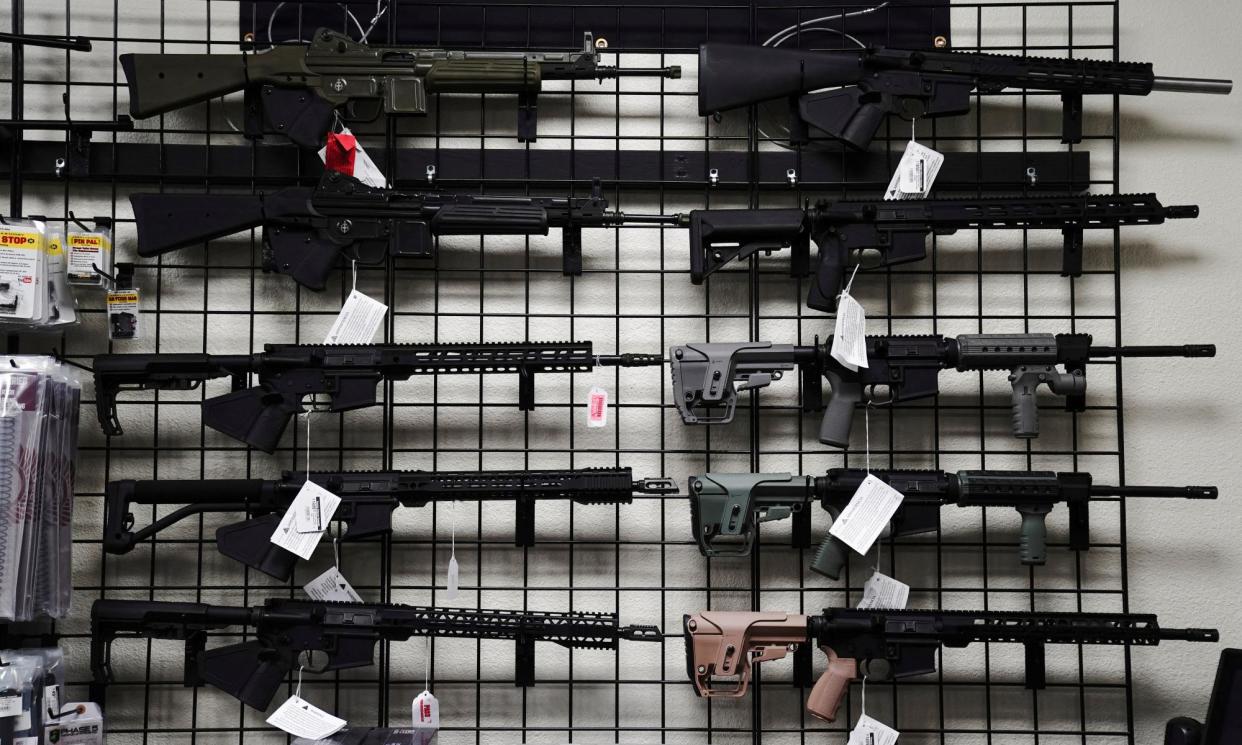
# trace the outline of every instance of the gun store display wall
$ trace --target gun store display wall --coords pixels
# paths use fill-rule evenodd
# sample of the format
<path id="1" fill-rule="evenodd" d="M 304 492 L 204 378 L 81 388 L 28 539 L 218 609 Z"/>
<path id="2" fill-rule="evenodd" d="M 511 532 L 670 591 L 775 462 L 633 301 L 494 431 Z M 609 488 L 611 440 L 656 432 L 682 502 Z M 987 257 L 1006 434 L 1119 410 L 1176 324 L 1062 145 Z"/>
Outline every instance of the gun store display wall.
<path id="1" fill-rule="evenodd" d="M 972 2 L 905 0 L 860 4 L 700 0 L 661 4 L 526 2 L 0 1 L 0 85 L 11 105 L 0 125 L 0 340 L 0 743 L 730 743 L 1212 745 L 1242 742 L 1242 663 L 1236 534 L 1242 399 L 1224 371 L 1242 368 L 1232 224 L 1242 100 L 1229 92 L 1242 67 L 1233 49 L 1242 7 L 1222 1 Z"/>

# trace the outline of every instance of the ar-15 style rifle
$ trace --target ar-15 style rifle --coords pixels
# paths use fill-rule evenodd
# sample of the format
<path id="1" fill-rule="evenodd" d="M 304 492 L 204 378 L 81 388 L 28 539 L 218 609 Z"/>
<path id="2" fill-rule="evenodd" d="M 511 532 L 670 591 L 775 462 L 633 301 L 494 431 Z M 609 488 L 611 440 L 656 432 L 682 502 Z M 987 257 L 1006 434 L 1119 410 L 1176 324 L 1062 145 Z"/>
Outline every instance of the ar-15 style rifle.
<path id="1" fill-rule="evenodd" d="M 807 143 L 813 134 L 824 134 L 857 149 L 866 149 L 887 116 L 894 113 L 906 119 L 933 118 L 970 113 L 972 96 L 1010 90 L 1060 92 L 1064 113 L 1061 139 L 1068 144 L 1082 141 L 1083 94 L 1145 96 L 1154 91 L 1229 94 L 1233 81 L 1155 76 L 1152 64 L 943 51 L 915 51 L 880 47 L 860 50 L 821 51 L 716 43 L 700 46 L 698 102 L 701 116 L 772 100 L 790 100 L 790 132 L 793 143 Z"/>
<path id="2" fill-rule="evenodd" d="M 339 541 L 355 541 L 387 534 L 392 531 L 392 513 L 398 506 L 421 507 L 431 503 L 464 500 L 513 500 L 516 504 L 515 545 L 535 545 L 535 506 L 538 501 L 569 500 L 579 504 L 619 504 L 632 502 L 634 494 L 664 495 L 678 493 L 677 482 L 662 477 L 634 480 L 631 468 L 593 468 L 572 470 L 448 472 L 397 471 L 310 472 L 309 480 L 342 498 L 333 518 L 344 525 Z M 282 517 L 308 478 L 305 472 L 285 471 L 278 480 L 205 480 L 113 481 L 105 487 L 103 546 L 108 553 L 124 554 L 162 530 L 190 516 L 211 512 L 245 512 L 251 518 L 217 528 L 216 541 L 220 553 L 285 582 L 290 578 L 299 557 L 270 541 Z M 132 505 L 186 505 L 134 532 Z"/>
<path id="3" fill-rule="evenodd" d="M 769 342 L 701 343 L 671 347 L 670 358 L 674 402 L 686 424 L 715 424 L 732 422 L 739 390 L 756 390 L 780 379 L 785 371 L 800 369 L 804 412 L 825 410 L 821 380 L 826 378 L 832 388 L 818 436 L 821 442 L 838 447 L 847 447 L 855 408 L 863 403 L 865 393 L 874 402 L 877 387 L 888 389 L 887 403 L 898 403 L 938 395 L 938 375 L 947 368 L 962 371 L 1008 370 L 1012 390 L 1012 433 L 1019 438 L 1037 438 L 1039 431 L 1036 393 L 1042 385 L 1065 398 L 1066 411 L 1079 412 L 1086 410 L 1086 366 L 1091 361 L 1106 358 L 1160 357 L 1215 357 L 1215 345 L 1149 346 L 1114 347 L 1093 345 L 1090 334 L 966 334 L 953 337 L 938 335 L 866 336 L 868 366 L 852 372 L 830 356 L 831 341 L 810 346 L 776 345 Z"/>
<path id="4" fill-rule="evenodd" d="M 428 94 L 516 94 L 518 98 L 518 140 L 534 141 L 537 134 L 537 99 L 545 80 L 600 80 L 634 76 L 680 78 L 680 67 L 629 69 L 602 65 L 591 32 L 584 33 L 580 52 L 524 52 L 462 51 L 362 44 L 329 29 L 318 29 L 308 45 L 282 45 L 258 54 L 126 54 L 119 56 L 129 89 L 131 116 L 142 119 L 245 89 L 247 110 L 256 110 L 261 123 L 249 136 L 277 131 L 303 147 L 319 148 L 337 115 L 346 123 L 374 121 L 383 115 L 425 116 L 428 112 Z"/>
<path id="5" fill-rule="evenodd" d="M 778 612 L 705 611 L 684 617 L 687 671 L 698 695 L 706 697 L 741 697 L 746 693 L 755 663 L 784 658 L 788 652 L 795 651 L 795 680 L 800 686 L 809 681 L 811 668 L 810 644 L 820 647 L 827 655 L 829 666 L 810 691 L 806 711 L 831 723 L 851 682 L 865 675 L 870 680 L 905 677 L 935 672 L 937 651 L 942 647 L 964 647 L 973 642 L 1020 643 L 1025 647 L 1027 689 L 1044 689 L 1046 681 L 1044 648 L 1046 644 L 1098 644 L 1148 646 L 1171 640 L 1215 643 L 1220 637 L 1215 629 L 1161 629 L 1155 615 L 974 611 L 900 610 L 867 610 L 832 608 L 817 617 Z"/>
<path id="6" fill-rule="evenodd" d="M 654 626 L 619 626 L 616 613 L 555 613 L 406 606 L 402 605 L 311 601 L 271 598 L 258 607 L 233 607 L 191 603 L 105 599 L 96 601 L 91 608 L 91 698 L 103 705 L 107 685 L 112 682 L 111 647 L 117 637 L 185 640 L 185 682 L 189 687 L 209 683 L 259 711 L 265 710 L 279 687 L 299 665 L 314 674 L 372 665 L 378 641 L 403 641 L 420 636 L 516 640 L 515 685 L 534 685 L 534 642 L 549 641 L 568 648 L 616 649 L 618 640 L 660 641 L 660 631 Z M 253 628 L 254 640 L 206 649 L 207 631 L 239 626 Z"/>
<path id="7" fill-rule="evenodd" d="M 1023 565 L 1041 565 L 1047 562 L 1047 516 L 1057 503 L 1066 503 L 1069 513 L 1069 547 L 1077 552 L 1090 549 L 1090 504 L 1095 499 L 1110 497 L 1217 499 L 1216 486 L 1097 486 L 1089 473 L 996 471 L 875 470 L 835 468 L 820 477 L 775 473 L 706 473 L 688 477 L 693 535 L 704 556 L 747 556 L 751 551 L 758 523 L 793 518 L 792 544 L 799 548 L 811 547 L 810 505 L 817 500 L 835 520 L 870 473 L 905 496 L 891 521 L 888 535 L 896 538 L 939 530 L 941 506 L 1014 508 L 1022 517 L 1019 557 Z M 839 539 L 826 534 L 816 551 L 810 569 L 833 580 L 838 579 L 851 549 Z"/>
<path id="8" fill-rule="evenodd" d="M 306 288 L 322 290 L 333 270 L 352 261 L 364 266 L 382 265 L 390 256 L 430 260 L 436 253 L 435 235 L 547 235 L 550 228 L 562 228 L 562 270 L 565 275 L 582 274 L 582 228 L 635 224 L 685 224 L 684 216 L 638 215 L 610 211 L 597 181 L 589 197 L 500 196 L 435 191 L 421 192 L 374 188 L 351 176 L 328 169 L 315 189 L 293 185 L 267 194 L 221 194 L 155 193 L 130 195 L 138 234 L 137 253 L 147 258 L 255 228 L 263 228 L 263 270 L 287 275 Z"/>
<path id="9" fill-rule="evenodd" d="M 1082 276 L 1084 230 L 1160 224 L 1166 220 L 1198 217 L 1198 206 L 1163 206 L 1154 194 L 978 198 L 939 198 L 906 201 L 862 200 L 820 201 L 806 209 L 754 209 L 694 210 L 689 213 L 691 280 L 696 284 L 734 260 L 744 260 L 759 252 L 791 249 L 790 276 L 811 276 L 809 247 L 812 240 L 818 248 L 819 265 L 808 286 L 807 307 L 834 313 L 850 260 L 863 251 L 876 253 L 879 259 L 862 270 L 918 261 L 926 257 L 928 236 L 949 235 L 963 229 L 1060 229 L 1064 237 L 1062 276 Z M 677 223 L 680 218 L 671 215 L 666 221 Z"/>
<path id="10" fill-rule="evenodd" d="M 243 355 L 175 354 L 112 354 L 96 356 L 93 364 L 98 418 L 106 435 L 122 434 L 116 408 L 118 393 L 125 390 L 191 390 L 208 379 L 231 377 L 233 392 L 203 401 L 203 422 L 207 426 L 267 452 L 274 451 L 291 417 L 304 411 L 302 398 L 319 394 L 328 395 L 330 412 L 344 412 L 376 404 L 376 385 L 385 380 L 405 380 L 415 375 L 518 373 L 520 410 L 534 410 L 534 376 L 544 373 L 588 372 L 598 366 L 631 367 L 663 365 L 662 356 L 641 354 L 595 355 L 590 342 L 518 342 L 498 343 L 338 345 L 266 345 L 263 353 Z M 247 387 L 248 374 L 256 373 L 259 385 Z"/>

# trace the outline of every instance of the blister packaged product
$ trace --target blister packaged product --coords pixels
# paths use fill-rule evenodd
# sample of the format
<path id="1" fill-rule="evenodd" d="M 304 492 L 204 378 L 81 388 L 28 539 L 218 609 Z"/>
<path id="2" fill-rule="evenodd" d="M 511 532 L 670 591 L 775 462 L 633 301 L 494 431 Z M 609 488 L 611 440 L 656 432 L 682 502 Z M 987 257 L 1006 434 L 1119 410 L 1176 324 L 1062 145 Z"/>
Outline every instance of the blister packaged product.
<path id="1" fill-rule="evenodd" d="M 67 264 L 67 280 L 69 284 L 106 289 L 110 289 L 111 281 L 107 278 L 114 273 L 114 256 L 113 252 L 111 222 L 104 218 L 95 218 L 95 231 L 87 230 L 80 226 L 69 229 L 66 234 Z"/>
<path id="2" fill-rule="evenodd" d="M 104 745 L 106 733 L 104 716 L 98 704 L 91 702 L 74 702 L 62 705 L 59 716 L 44 726 L 44 743 L 59 745 Z"/>
<path id="3" fill-rule="evenodd" d="M 48 312 L 45 327 L 54 330 L 78 323 L 76 298 L 68 280 L 67 254 L 64 234 L 58 231 L 51 231 L 48 236 L 46 242 L 48 281 Z"/>
<path id="4" fill-rule="evenodd" d="M 38 745 L 43 722 L 41 708 L 42 692 L 36 696 L 34 681 L 42 675 L 43 661 L 40 655 L 20 651 L 0 657 L 0 677 L 4 682 L 0 690 L 0 716 L 10 721 L 4 723 L 8 737 L 0 737 L 0 742 L 16 745 Z"/>
<path id="5" fill-rule="evenodd" d="M 46 227 L 42 221 L 9 218 L 0 223 L 0 323 L 11 326 L 35 327 L 43 324 L 48 314 Z"/>

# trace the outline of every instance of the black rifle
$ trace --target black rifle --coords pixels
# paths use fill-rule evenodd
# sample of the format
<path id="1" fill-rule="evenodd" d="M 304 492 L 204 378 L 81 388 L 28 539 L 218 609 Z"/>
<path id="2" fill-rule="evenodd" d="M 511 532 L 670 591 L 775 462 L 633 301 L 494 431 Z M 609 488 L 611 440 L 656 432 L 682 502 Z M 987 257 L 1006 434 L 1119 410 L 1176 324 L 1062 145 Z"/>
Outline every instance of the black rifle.
<path id="1" fill-rule="evenodd" d="M 1086 408 L 1086 365 L 1095 359 L 1132 357 L 1214 357 L 1215 345 L 1149 346 L 1114 347 L 1093 345 L 1090 334 L 967 334 L 949 338 L 941 335 L 866 336 L 868 367 L 852 372 L 830 356 L 831 342 L 807 346 L 775 345 L 769 342 L 703 343 L 671 347 L 670 360 L 674 399 L 685 424 L 723 424 L 733 420 L 739 390 L 756 390 L 780 379 L 785 371 L 800 369 L 803 411 L 811 412 L 826 409 L 819 433 L 820 442 L 839 447 L 847 447 L 855 408 L 863 403 L 865 393 L 873 401 L 893 404 L 938 395 L 938 376 L 943 370 L 972 371 L 1005 370 L 1012 386 L 1012 420 L 1014 437 L 1031 438 L 1038 437 L 1037 389 L 1046 385 L 1051 392 L 1065 397 L 1065 410 L 1080 413 Z M 822 387 L 824 377 L 830 382 L 831 395 L 825 408 Z M 887 398 L 880 401 L 876 388 L 887 389 Z"/>
<path id="2" fill-rule="evenodd" d="M 1057 503 L 1066 503 L 1069 514 L 1069 547 L 1077 552 L 1090 549 L 1089 507 L 1092 499 L 1113 497 L 1148 498 L 1217 499 L 1218 489 L 1214 486 L 1110 486 L 1093 484 L 1090 473 L 1003 471 L 873 470 L 836 468 L 819 477 L 777 473 L 706 473 L 689 477 L 692 529 L 703 556 L 749 556 L 759 523 L 793 518 L 792 544 L 799 549 L 812 546 L 810 504 L 817 501 L 835 520 L 870 473 L 905 496 L 891 521 L 888 536 L 899 537 L 938 531 L 941 506 L 1015 508 L 1022 518 L 1019 554 L 1022 565 L 1046 564 L 1047 529 L 1045 519 Z M 833 580 L 838 579 L 851 549 L 839 539 L 826 534 L 816 552 L 810 569 Z"/>
<path id="3" fill-rule="evenodd" d="M 659 355 L 595 355 L 590 342 L 521 342 L 505 343 L 380 344 L 376 345 L 265 345 L 265 352 L 246 355 L 172 354 L 109 354 L 96 356 L 93 364 L 98 419 L 106 435 L 122 434 L 117 412 L 117 395 L 124 390 L 191 390 L 207 379 L 231 377 L 233 392 L 203 400 L 203 424 L 266 452 L 274 451 L 291 417 L 304 411 L 302 398 L 326 393 L 330 412 L 342 412 L 375 405 L 377 384 L 386 380 L 406 380 L 415 375 L 517 373 L 519 377 L 519 409 L 526 411 L 534 409 L 534 382 L 537 374 L 587 372 L 598 366 L 638 367 L 663 365 Z M 248 374 L 256 373 L 259 385 L 247 387 Z"/>
<path id="4" fill-rule="evenodd" d="M 1166 728 L 1164 745 L 1233 745 L 1242 741 L 1242 649 L 1224 649 L 1221 654 L 1219 665 L 1206 717 L 1202 723 L 1189 717 L 1179 717 L 1169 721 Z"/>
<path id="5" fill-rule="evenodd" d="M 1082 276 L 1083 237 L 1085 229 L 1113 229 L 1121 226 L 1162 224 L 1165 220 L 1198 217 L 1198 206 L 1163 206 L 1154 194 L 1095 195 L 908 200 L 820 201 L 808 209 L 696 210 L 689 214 L 692 283 L 698 284 L 731 261 L 746 259 L 760 252 L 791 249 L 791 277 L 811 276 L 809 245 L 813 241 L 818 248 L 819 266 L 808 286 L 807 306 L 825 312 L 835 311 L 851 257 L 864 251 L 877 253 L 877 262 L 865 269 L 919 261 L 927 255 L 927 236 L 952 234 L 961 229 L 1059 229 L 1064 237 L 1062 276 Z"/>
<path id="6" fill-rule="evenodd" d="M 866 149 L 889 113 L 908 119 L 932 118 L 970 113 L 973 93 L 997 93 L 1007 89 L 1060 92 L 1064 110 L 1062 140 L 1068 144 L 1082 141 L 1082 95 L 1145 95 L 1157 91 L 1229 94 L 1232 81 L 1154 76 L 1152 64 L 940 51 L 916 51 L 882 48 L 841 51 L 818 51 L 713 43 L 700 46 L 698 102 L 701 116 L 772 100 L 789 99 L 791 141 L 800 145 L 819 132 L 857 149 Z"/>
<path id="7" fill-rule="evenodd" d="M 185 640 L 185 685 L 210 684 L 258 710 L 265 710 L 281 684 L 300 666 L 315 674 L 372 665 L 377 641 L 403 641 L 420 636 L 515 640 L 515 685 L 534 685 L 534 642 L 549 641 L 568 648 L 616 649 L 618 640 L 661 641 L 662 635 L 655 626 L 619 626 L 616 613 L 553 613 L 409 606 L 397 604 L 346 603 L 272 598 L 258 607 L 236 607 L 191 603 L 104 599 L 95 601 L 91 611 L 91 699 L 103 705 L 107 685 L 112 682 L 111 645 L 117 637 Z M 239 626 L 252 627 L 255 640 L 206 649 L 207 631 Z"/>
<path id="8" fill-rule="evenodd" d="M 684 224 L 682 216 L 630 215 L 611 211 L 596 182 L 589 197 L 496 196 L 464 193 L 416 192 L 375 188 L 337 171 L 327 170 L 316 188 L 290 186 L 268 194 L 131 194 L 138 236 L 137 253 L 147 258 L 255 228 L 263 227 L 263 270 L 287 275 L 312 290 L 322 290 L 333 269 L 353 261 L 365 266 L 381 265 L 391 256 L 430 259 L 436 254 L 436 235 L 547 235 L 550 228 L 562 228 L 562 272 L 567 275 L 582 274 L 582 229 L 634 223 Z"/>
<path id="9" fill-rule="evenodd" d="M 825 651 L 829 664 L 808 695 L 807 711 L 818 718 L 834 722 L 839 705 L 853 680 L 899 678 L 934 673 L 940 647 L 961 648 L 975 642 L 1024 644 L 1027 689 L 1038 690 L 1046 687 L 1045 644 L 1154 646 L 1163 641 L 1217 642 L 1220 634 L 1214 629 L 1168 629 L 1158 626 L 1156 615 L 1130 614 L 854 609 L 833 608 L 816 617 L 782 612 L 703 611 L 683 618 L 688 673 L 698 695 L 708 697 L 739 697 L 745 694 L 755 663 L 783 658 L 793 650 L 795 685 L 807 686 L 812 674 L 812 644 Z"/>
<path id="10" fill-rule="evenodd" d="M 518 140 L 534 141 L 537 134 L 537 97 L 545 80 L 603 80 L 627 76 L 680 77 L 680 67 L 629 69 L 602 65 L 591 32 L 584 33 L 582 50 L 573 52 L 452 51 L 395 46 L 374 46 L 356 42 L 344 34 L 319 28 L 308 45 L 283 45 L 259 54 L 126 54 L 119 56 L 129 89 L 131 116 L 145 118 L 239 91 L 246 91 L 247 136 L 255 137 L 267 132 L 280 133 L 303 147 L 320 147 L 336 116 L 347 122 L 370 122 L 384 115 L 425 116 L 428 112 L 428 94 L 516 94 L 518 98 Z"/>
<path id="11" fill-rule="evenodd" d="M 398 506 L 422 507 L 434 502 L 511 500 L 516 502 L 515 545 L 535 545 L 535 505 L 537 501 L 570 500 L 579 504 L 619 504 L 632 502 L 634 494 L 677 494 L 677 482 L 664 478 L 634 479 L 630 468 L 595 468 L 572 470 L 442 472 L 403 471 L 311 472 L 308 479 L 342 498 L 333 518 L 345 526 L 338 540 L 355 541 L 391 533 L 393 512 Z M 299 557 L 270 541 L 284 514 L 308 478 L 304 471 L 284 471 L 279 480 L 206 480 L 114 481 L 106 485 L 103 547 L 108 553 L 123 554 L 164 529 L 188 517 L 211 512 L 244 512 L 252 518 L 217 528 L 217 547 L 222 554 L 285 582 L 290 578 Z M 186 505 L 136 531 L 131 507 L 135 505 Z"/>

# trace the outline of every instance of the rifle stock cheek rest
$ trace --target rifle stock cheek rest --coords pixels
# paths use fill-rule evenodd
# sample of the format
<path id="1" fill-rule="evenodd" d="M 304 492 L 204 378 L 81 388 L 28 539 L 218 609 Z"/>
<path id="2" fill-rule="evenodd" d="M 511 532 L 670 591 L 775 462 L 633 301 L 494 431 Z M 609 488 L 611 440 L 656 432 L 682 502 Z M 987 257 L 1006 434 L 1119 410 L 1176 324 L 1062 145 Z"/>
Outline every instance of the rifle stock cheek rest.
<path id="1" fill-rule="evenodd" d="M 138 230 L 137 253 L 144 257 L 154 257 L 174 250 L 259 227 L 263 224 L 264 213 L 262 197 L 250 195 L 212 195 L 207 200 L 200 194 L 131 194 L 130 199 Z"/>

